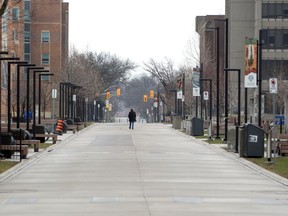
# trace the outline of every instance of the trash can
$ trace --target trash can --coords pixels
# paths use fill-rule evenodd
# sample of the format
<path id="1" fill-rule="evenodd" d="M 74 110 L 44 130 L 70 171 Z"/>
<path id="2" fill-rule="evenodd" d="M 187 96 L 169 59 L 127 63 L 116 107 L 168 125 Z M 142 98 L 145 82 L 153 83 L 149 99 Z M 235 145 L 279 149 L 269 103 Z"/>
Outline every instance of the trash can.
<path id="1" fill-rule="evenodd" d="M 46 130 L 45 129 L 45 125 L 39 124 L 37 124 L 35 128 L 35 133 L 38 134 L 45 134 Z M 41 143 L 45 143 L 46 138 L 44 137 L 39 137 L 41 138 L 37 137 L 39 138 L 35 138 L 33 139 L 40 140 Z M 34 126 L 33 124 L 32 127 L 33 128 L 29 131 L 32 135 L 33 134 Z"/>
<path id="2" fill-rule="evenodd" d="M 191 136 L 203 136 L 204 134 L 204 126 L 203 128 L 204 123 L 203 119 L 197 118 L 198 117 L 193 117 L 191 120 Z"/>
<path id="3" fill-rule="evenodd" d="M 243 157 L 264 157 L 264 130 L 261 128 L 255 125 L 251 124 L 245 124 L 244 127 L 244 140 L 242 146 L 243 144 Z"/>
<path id="4" fill-rule="evenodd" d="M 172 128 L 177 129 L 181 129 L 182 116 L 173 115 L 172 118 Z"/>
<path id="5" fill-rule="evenodd" d="M 0 145 L 15 145 L 16 143 L 11 133 L 0 133 Z M 6 158 L 11 158 L 14 153 L 14 151 L 8 150 L 0 150 L 0 154 L 1 154 Z"/>

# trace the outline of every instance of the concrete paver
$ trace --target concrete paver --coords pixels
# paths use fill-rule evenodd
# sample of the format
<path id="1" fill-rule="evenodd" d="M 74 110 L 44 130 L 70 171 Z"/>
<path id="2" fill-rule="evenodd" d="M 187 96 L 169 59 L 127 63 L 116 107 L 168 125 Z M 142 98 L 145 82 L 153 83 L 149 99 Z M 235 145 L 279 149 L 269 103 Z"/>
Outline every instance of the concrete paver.
<path id="1" fill-rule="evenodd" d="M 34 158 L 23 168 L 19 170 L 0 184 L 0 215 L 11 216 L 17 215 L 32 216 L 36 215 L 71 216 L 77 215 L 86 216 L 94 215 L 109 216 L 173 216 L 184 216 L 188 215 L 207 216 L 243 215 L 247 216 L 280 215 L 288 215 L 288 185 L 286 179 L 276 177 L 260 169 L 256 169 L 238 157 L 176 131 L 169 126 L 160 124 L 136 124 L 136 130 L 129 130 L 127 124 L 96 124 L 64 140 L 48 151 Z"/>

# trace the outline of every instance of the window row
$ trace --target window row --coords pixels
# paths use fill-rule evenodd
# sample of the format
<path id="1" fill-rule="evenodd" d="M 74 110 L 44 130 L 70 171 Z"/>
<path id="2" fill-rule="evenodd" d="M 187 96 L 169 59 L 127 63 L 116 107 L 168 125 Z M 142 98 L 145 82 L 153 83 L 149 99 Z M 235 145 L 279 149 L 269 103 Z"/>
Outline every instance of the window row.
<path id="1" fill-rule="evenodd" d="M 44 31 L 42 32 L 41 33 L 41 43 L 49 43 L 50 41 L 50 32 L 48 31 Z M 24 42 L 30 42 L 31 40 L 31 36 L 30 31 L 24 31 Z M 13 30 L 12 35 L 12 40 L 15 40 L 16 34 L 17 34 L 15 30 Z M 26 30 L 28 30 L 27 28 Z"/>
<path id="2" fill-rule="evenodd" d="M 267 80 L 270 78 L 274 78 L 274 77 L 283 79 L 287 80 L 288 78 L 288 60 L 262 60 L 262 79 Z"/>
<path id="3" fill-rule="evenodd" d="M 266 49 L 288 49 L 288 29 L 262 29 L 261 32 L 263 48 Z"/>
<path id="4" fill-rule="evenodd" d="M 25 61 L 31 62 L 30 61 L 30 56 L 31 52 L 30 47 L 31 49 L 30 43 L 24 43 L 24 55 Z M 49 65 L 50 63 L 50 57 L 49 53 L 42 53 L 41 58 L 41 64 L 44 65 Z"/>
<path id="5" fill-rule="evenodd" d="M 283 2 L 281 3 L 263 3 L 262 6 L 262 18 L 271 19 L 281 19 L 288 18 L 288 3 L 283 3 Z"/>

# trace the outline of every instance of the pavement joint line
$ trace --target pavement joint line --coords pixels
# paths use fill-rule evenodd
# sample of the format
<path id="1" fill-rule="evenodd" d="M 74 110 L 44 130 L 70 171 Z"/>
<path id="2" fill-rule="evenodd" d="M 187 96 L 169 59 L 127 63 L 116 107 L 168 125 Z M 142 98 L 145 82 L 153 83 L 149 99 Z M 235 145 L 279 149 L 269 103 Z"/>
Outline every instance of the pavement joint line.
<path id="1" fill-rule="evenodd" d="M 148 199 L 147 201 L 147 196 L 146 196 L 144 188 L 145 188 L 143 182 L 144 184 L 144 179 L 141 171 L 140 168 L 139 158 L 137 154 L 138 151 L 136 150 L 133 140 L 133 134 L 130 134 L 132 140 L 134 152 L 135 155 L 137 160 L 137 167 L 138 171 L 141 181 L 142 194 L 144 198 L 145 202 L 149 215 L 149 216 L 153 216 L 152 215 L 150 207 Z"/>

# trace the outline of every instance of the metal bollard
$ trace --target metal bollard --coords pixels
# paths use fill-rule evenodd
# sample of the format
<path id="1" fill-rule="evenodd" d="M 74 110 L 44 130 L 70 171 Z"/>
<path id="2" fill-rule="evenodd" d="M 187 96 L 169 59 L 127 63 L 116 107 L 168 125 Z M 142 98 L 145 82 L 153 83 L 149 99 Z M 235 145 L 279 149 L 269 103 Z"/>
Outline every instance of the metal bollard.
<path id="1" fill-rule="evenodd" d="M 271 162 L 271 139 L 272 133 L 271 132 L 273 131 L 270 130 L 267 135 L 267 144 L 266 148 L 267 156 L 267 161 L 270 162 Z"/>

